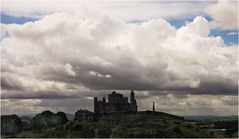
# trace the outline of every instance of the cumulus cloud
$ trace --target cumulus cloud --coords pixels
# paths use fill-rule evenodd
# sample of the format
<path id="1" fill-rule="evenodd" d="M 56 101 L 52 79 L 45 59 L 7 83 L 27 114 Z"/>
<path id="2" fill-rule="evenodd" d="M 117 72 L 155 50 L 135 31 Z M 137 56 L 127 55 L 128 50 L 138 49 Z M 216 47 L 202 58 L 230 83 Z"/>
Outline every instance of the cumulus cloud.
<path id="1" fill-rule="evenodd" d="M 208 36 L 210 32 L 209 27 L 208 21 L 203 17 L 199 16 L 197 17 L 192 21 L 194 22 L 189 23 L 185 26 L 183 26 L 180 30 L 180 32 L 182 32 L 186 34 L 193 34 L 191 33 L 206 37 Z"/>
<path id="2" fill-rule="evenodd" d="M 216 27 L 221 27 L 225 29 L 238 29 L 238 2 L 236 1 L 229 1 L 219 0 L 216 4 L 212 4 L 206 7 L 205 12 L 214 19 L 212 25 Z"/>
<path id="3" fill-rule="evenodd" d="M 1 41 L 1 84 L 2 108 L 5 113 L 11 113 L 18 109 L 23 113 L 28 111 L 37 112 L 47 109 L 68 111 L 72 113 L 82 107 L 92 109 L 92 96 L 103 96 L 109 93 L 113 90 L 136 90 L 140 110 L 150 109 L 153 98 L 157 98 L 160 103 L 158 108 L 163 111 L 177 114 L 190 113 L 183 108 L 186 108 L 196 114 L 204 110 L 205 113 L 212 111 L 214 114 L 223 113 L 220 108 L 228 109 L 230 106 L 234 108 L 227 111 L 234 114 L 237 102 L 235 99 L 238 91 L 237 74 L 237 46 L 230 46 L 226 45 L 220 36 L 216 37 L 210 36 L 210 24 L 204 17 L 198 16 L 193 21 L 178 29 L 169 24 L 166 20 L 160 18 L 138 23 L 129 23 L 115 17 L 104 14 L 94 17 L 82 18 L 82 16 L 77 14 L 58 13 L 47 16 L 38 21 L 26 23 L 22 25 L 10 24 L 9 25 L 1 24 L 2 33 L 7 35 Z M 28 107 L 23 111 L 25 104 L 33 107 Z M 70 109 L 69 106 L 77 105 Z M 211 98 L 205 97 L 207 94 Z M 204 98 L 205 102 L 201 103 Z"/>
<path id="4" fill-rule="evenodd" d="M 129 89 L 142 90 L 160 90 L 185 91 L 189 93 L 218 94 L 237 94 L 237 47 L 233 46 L 227 46 L 221 37 L 217 37 L 207 36 L 210 32 L 208 22 L 204 17 L 197 17 L 190 23 L 182 27 L 177 30 L 164 19 L 154 19 L 139 24 L 127 23 L 122 20 L 106 15 L 102 15 L 96 18 L 80 18 L 76 15 L 71 15 L 62 13 L 47 16 L 41 20 L 27 23 L 23 25 L 6 25 L 2 24 L 3 32 L 8 32 L 10 35 L 2 40 L 2 88 L 6 90 L 38 91 L 47 90 L 56 90 L 62 92 L 72 90 L 102 90 L 112 89 L 125 90 Z"/>

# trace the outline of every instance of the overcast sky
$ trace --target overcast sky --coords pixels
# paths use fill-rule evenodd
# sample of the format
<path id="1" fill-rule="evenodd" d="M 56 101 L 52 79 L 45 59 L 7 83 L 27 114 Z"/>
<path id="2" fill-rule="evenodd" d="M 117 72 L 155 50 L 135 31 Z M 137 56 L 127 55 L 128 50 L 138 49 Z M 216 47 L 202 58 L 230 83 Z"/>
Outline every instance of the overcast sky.
<path id="1" fill-rule="evenodd" d="M 156 105 L 156 110 L 179 115 L 237 115 L 238 110 L 238 1 L 181 1 L 176 2 L 170 1 L 92 1 L 59 0 L 45 1 L 1 0 L 1 106 L 2 114 L 22 114 L 37 113 L 44 110 L 61 111 L 73 113 L 80 109 L 86 109 L 93 110 L 93 96 L 103 97 L 115 90 L 128 96 L 131 90 L 135 90 L 137 102 L 139 110 L 145 110 L 152 109 L 152 100 Z"/>

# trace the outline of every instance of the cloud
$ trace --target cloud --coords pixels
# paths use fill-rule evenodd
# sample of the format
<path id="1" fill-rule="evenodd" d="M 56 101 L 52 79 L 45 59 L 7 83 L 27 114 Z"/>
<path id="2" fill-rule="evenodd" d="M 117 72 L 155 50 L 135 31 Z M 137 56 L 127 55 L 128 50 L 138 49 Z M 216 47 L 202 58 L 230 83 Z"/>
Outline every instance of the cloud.
<path id="1" fill-rule="evenodd" d="M 180 32 L 182 32 L 186 34 L 193 34 L 191 33 L 197 34 L 201 36 L 207 37 L 209 34 L 210 33 L 208 21 L 203 17 L 201 16 L 196 17 L 193 21 L 194 22 L 189 23 L 185 26 L 180 29 Z"/>
<path id="2" fill-rule="evenodd" d="M 68 74 L 72 76 L 76 76 L 76 74 L 72 69 L 72 67 L 68 62 L 65 66 L 65 70 Z"/>
<path id="3" fill-rule="evenodd" d="M 212 4 L 206 7 L 205 12 L 214 19 L 214 26 L 220 27 L 226 29 L 238 29 L 238 2 L 234 1 L 225 1 L 221 0 L 216 3 L 217 4 Z"/>
<path id="4" fill-rule="evenodd" d="M 218 96 L 210 95 L 186 95 L 186 97 L 180 98 L 174 96 L 176 95 L 168 94 L 167 95 L 161 96 L 155 96 L 151 98 L 145 99 L 138 101 L 140 105 L 142 110 L 148 109 L 152 109 L 152 101 L 154 101 L 155 102 L 156 110 L 160 111 L 164 111 L 170 113 L 178 115 L 228 115 L 232 115 L 237 113 L 237 107 L 238 109 L 237 102 L 237 96 L 226 96 L 222 95 Z M 235 103 L 231 103 L 233 104 L 227 103 L 230 101 Z"/>
<path id="5" fill-rule="evenodd" d="M 78 92 L 74 91 L 62 92 L 55 91 L 51 90 L 37 91 L 24 91 L 8 90 L 2 90 L 2 93 L 1 98 L 4 99 L 56 99 L 73 98 L 77 98 L 84 97 L 76 93 L 80 93 Z"/>
<path id="6" fill-rule="evenodd" d="M 39 107 L 35 106 L 37 105 L 42 102 L 41 101 L 40 99 L 19 99 L 13 100 L 5 99 L 1 99 L 1 114 L 26 114 L 39 113 L 45 110 L 44 109 L 44 108 Z"/>
<path id="7" fill-rule="evenodd" d="M 234 35 L 238 35 L 238 32 L 230 32 L 228 33 L 226 34 L 230 36 Z"/>
<path id="8" fill-rule="evenodd" d="M 2 69 L 1 73 L 2 87 L 5 91 L 1 94 L 6 94 L 10 91 L 22 91 L 29 92 L 29 98 L 44 97 L 45 93 L 39 93 L 39 95 L 30 95 L 35 92 L 48 92 L 54 94 L 60 97 L 70 97 L 65 92 L 79 91 L 79 95 L 82 91 L 95 90 L 149 90 L 174 91 L 175 93 L 202 94 L 207 94 L 218 95 L 222 94 L 237 95 L 237 46 L 227 46 L 221 37 L 217 37 L 207 36 L 210 32 L 208 22 L 205 18 L 200 16 L 195 18 L 192 22 L 178 29 L 174 28 L 165 19 L 153 19 L 146 22 L 138 23 L 128 23 L 120 19 L 104 14 L 97 17 L 82 18 L 76 14 L 72 15 L 64 13 L 46 16 L 41 20 L 20 25 L 9 25 L 1 24 L 3 32 L 8 32 L 10 35 L 2 40 Z M 13 94 L 10 98 L 14 98 Z M 23 98 L 27 98 L 26 94 Z"/>
<path id="9" fill-rule="evenodd" d="M 185 97 L 176 97 L 175 95 L 171 94 L 158 95 L 154 96 L 147 95 L 147 98 L 139 98 L 146 93 L 143 91 L 136 91 L 136 95 L 137 103 L 139 110 L 152 110 L 152 103 L 154 100 L 156 110 L 173 114 L 180 115 L 236 115 L 238 112 L 238 100 L 237 96 L 217 95 L 219 96 L 211 95 L 185 95 Z M 76 98 L 54 99 L 1 99 L 2 109 L 2 114 L 14 114 L 12 113 L 21 114 L 26 114 L 39 113 L 45 110 L 50 110 L 54 112 L 61 111 L 74 114 L 78 109 L 84 109 L 93 110 L 93 98 L 84 98 Z M 123 95 L 129 94 L 129 90 L 128 92 Z M 152 94 L 149 91 L 148 94 Z M 122 91 L 119 92 L 122 93 Z"/>
<path id="10" fill-rule="evenodd" d="M 110 13 L 114 16 L 121 18 L 128 21 L 141 20 L 148 20 L 154 18 L 180 18 L 191 17 L 195 16 L 199 14 L 203 14 L 204 8 L 211 2 L 187 2 L 183 1 L 179 2 L 172 2 L 150 1 L 114 1 L 110 0 L 104 1 L 80 1 L 72 0 L 74 1 L 62 0 L 43 1 L 35 0 L 2 0 L 2 7 L 1 11 L 6 14 L 16 16 L 24 16 L 28 17 L 41 18 L 46 15 L 61 12 L 73 13 L 77 11 L 81 15 L 84 17 L 95 16 L 99 13 L 105 12 L 106 13 Z"/>
<path id="11" fill-rule="evenodd" d="M 83 108 L 93 110 L 93 96 L 103 97 L 115 90 L 128 96 L 131 89 L 137 90 L 136 95 L 139 110 L 152 109 L 152 101 L 155 101 L 157 110 L 180 115 L 201 115 L 216 114 L 221 115 L 238 113 L 238 81 L 237 77 L 238 71 L 237 46 L 228 46 L 220 36 L 214 37 L 210 35 L 210 28 L 237 29 L 237 5 L 233 2 L 158 2 L 154 1 L 144 2 L 119 1 L 115 2 L 107 1 L 103 2 L 93 1 L 88 2 L 68 1 L 25 1 L 3 0 L 1 12 L 9 15 L 39 18 L 39 20 L 22 25 L 10 24 L 12 25 L 1 24 L 1 68 L 1 109 L 3 114 L 25 113 L 37 113 L 48 109 L 54 111 L 62 111 L 73 113 L 78 109 Z M 168 23 L 165 19 L 176 18 L 190 18 L 199 15 L 205 15 L 204 11 L 214 19 L 210 21 L 201 16 L 196 17 L 193 21 L 177 29 Z M 142 21 L 134 23 L 128 21 Z M 232 31 L 229 35 L 236 35 Z"/>
<path id="12" fill-rule="evenodd" d="M 92 74 L 90 75 L 95 76 L 101 78 L 111 78 L 111 74 L 110 76 L 109 74 L 103 75 L 99 73 L 94 71 L 90 71 L 89 74 Z"/>

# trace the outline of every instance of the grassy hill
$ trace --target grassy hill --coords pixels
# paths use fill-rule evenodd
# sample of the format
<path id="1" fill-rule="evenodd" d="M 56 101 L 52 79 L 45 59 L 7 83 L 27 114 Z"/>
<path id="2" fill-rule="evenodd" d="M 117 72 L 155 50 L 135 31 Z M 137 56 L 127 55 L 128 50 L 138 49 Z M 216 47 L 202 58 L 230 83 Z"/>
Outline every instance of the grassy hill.
<path id="1" fill-rule="evenodd" d="M 181 120 L 170 120 L 154 118 L 149 119 L 142 117 L 141 118 L 137 117 L 131 117 L 126 120 L 122 120 L 120 119 L 112 121 L 102 120 L 97 122 L 75 121 L 69 121 L 67 124 L 48 129 L 44 129 L 37 131 L 24 131 L 21 133 L 16 135 L 16 137 L 68 137 L 107 137 L 112 137 L 116 138 L 127 137 L 214 137 L 209 134 L 202 129 L 195 125 Z"/>
<path id="2" fill-rule="evenodd" d="M 117 138 L 180 138 L 188 137 L 193 138 L 199 138 L 226 137 L 238 137 L 238 130 L 237 126 L 238 122 L 237 120 L 231 121 L 201 121 L 177 119 L 171 118 L 169 119 L 158 116 L 152 115 L 142 115 L 126 114 L 119 116 L 101 116 L 96 120 L 69 120 L 66 124 L 57 125 L 53 127 L 46 127 L 39 129 L 34 129 L 32 122 L 33 119 L 25 118 L 23 116 L 23 131 L 16 134 L 10 135 L 2 135 L 2 137 L 30 138 L 110 138 L 108 137 Z M 219 130 L 222 128 L 228 130 Z"/>
<path id="3" fill-rule="evenodd" d="M 209 115 L 205 115 L 203 116 L 185 116 L 183 117 L 187 120 L 191 120 L 204 121 L 213 121 L 211 120 L 218 121 L 226 121 L 237 120 L 238 118 L 239 117 L 235 115 L 227 116 L 221 116 Z"/>

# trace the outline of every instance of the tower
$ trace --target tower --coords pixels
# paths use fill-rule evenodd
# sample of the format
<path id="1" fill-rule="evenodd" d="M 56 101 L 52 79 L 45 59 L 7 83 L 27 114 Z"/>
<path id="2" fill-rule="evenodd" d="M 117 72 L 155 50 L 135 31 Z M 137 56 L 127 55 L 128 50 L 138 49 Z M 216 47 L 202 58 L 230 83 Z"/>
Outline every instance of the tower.
<path id="1" fill-rule="evenodd" d="M 103 97 L 102 102 L 105 103 L 106 103 L 106 99 L 107 98 Z"/>
<path id="2" fill-rule="evenodd" d="M 97 103 L 98 105 L 98 101 L 97 97 L 94 97 L 94 112 L 98 112 L 98 108 L 97 105 L 98 107 Z"/>
<path id="3" fill-rule="evenodd" d="M 136 100 L 134 95 L 134 91 L 132 90 L 130 94 L 130 111 L 135 112 L 137 111 L 137 105 Z"/>
<path id="4" fill-rule="evenodd" d="M 153 111 L 155 111 L 155 104 L 153 100 Z"/>

